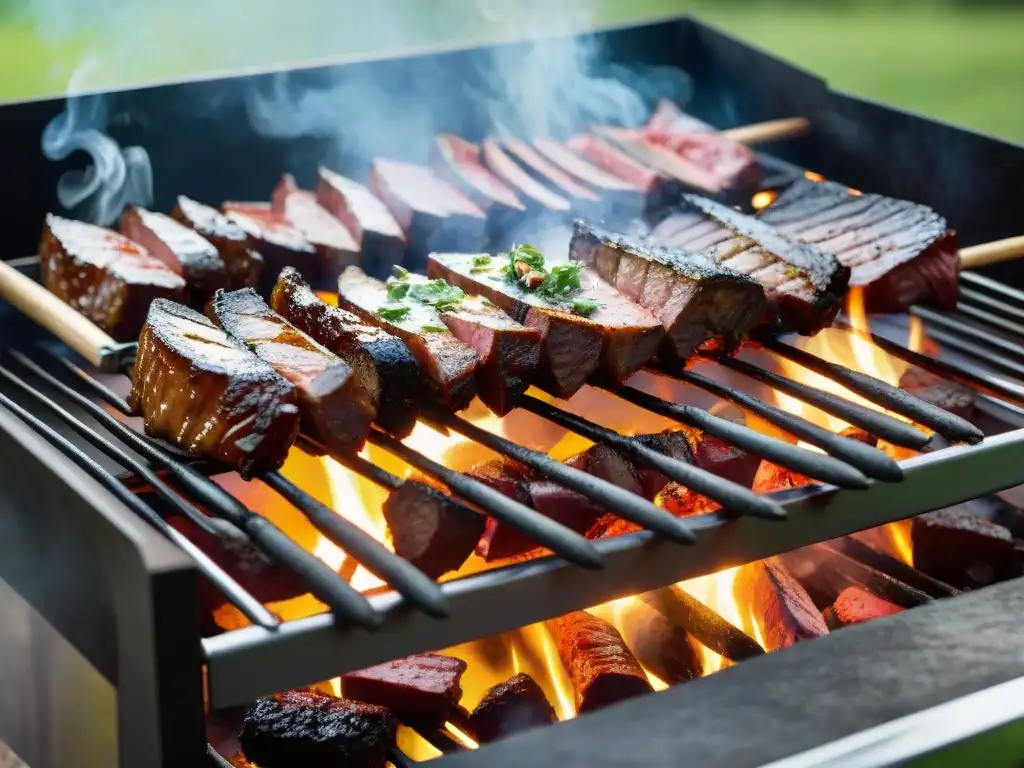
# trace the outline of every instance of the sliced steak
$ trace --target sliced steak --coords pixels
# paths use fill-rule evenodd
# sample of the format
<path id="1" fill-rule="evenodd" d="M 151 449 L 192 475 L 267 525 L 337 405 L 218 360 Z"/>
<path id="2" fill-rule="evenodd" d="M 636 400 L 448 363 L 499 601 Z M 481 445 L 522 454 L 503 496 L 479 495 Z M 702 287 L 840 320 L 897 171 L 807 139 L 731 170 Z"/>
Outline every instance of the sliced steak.
<path id="1" fill-rule="evenodd" d="M 302 234 L 315 249 L 319 263 L 318 272 L 321 285 L 333 289 L 338 277 L 346 267 L 361 264 L 359 246 L 345 224 L 318 203 L 314 193 L 299 188 L 290 174 L 284 174 L 272 195 L 272 207 L 275 212 L 283 216 L 288 223 Z"/>
<path id="2" fill-rule="evenodd" d="M 366 322 L 377 326 L 393 334 L 402 340 L 416 359 L 428 390 L 437 402 L 454 411 L 466 408 L 476 393 L 475 374 L 479 360 L 474 349 L 455 337 L 444 324 L 435 308 L 427 305 L 412 303 L 395 307 L 389 298 L 386 284 L 368 276 L 356 267 L 350 267 L 340 276 L 338 289 L 340 306 L 353 312 Z"/>
<path id="3" fill-rule="evenodd" d="M 319 264 L 315 247 L 280 214 L 272 210 L 269 204 L 231 201 L 223 203 L 224 215 L 246 233 L 248 246 L 262 255 L 265 262 L 258 287 L 262 295 L 268 296 L 281 270 L 287 266 L 294 266 L 308 280 L 315 285 L 321 285 Z"/>
<path id="4" fill-rule="evenodd" d="M 164 299 L 153 300 L 142 332 L 128 402 L 134 411 L 142 414 L 147 434 L 169 441 L 191 454 L 230 466 L 246 476 L 280 467 L 299 431 L 299 412 L 295 387 L 202 315 L 183 306 Z"/>
<path id="5" fill-rule="evenodd" d="M 163 214 L 152 212 L 136 206 L 129 206 L 121 215 L 119 227 L 123 234 L 142 246 L 152 255 L 187 282 L 192 305 L 201 307 L 216 291 L 227 287 L 228 277 L 225 265 L 215 246 L 195 231 Z"/>
<path id="6" fill-rule="evenodd" d="M 580 182 L 546 158 L 529 143 L 514 138 L 504 141 L 504 150 L 537 180 L 550 186 L 555 193 L 570 200 L 573 208 L 578 211 L 593 214 L 603 210 L 600 196 L 592 189 Z"/>
<path id="7" fill-rule="evenodd" d="M 435 250 L 478 250 L 484 246 L 486 239 L 486 216 L 483 210 L 453 185 L 437 176 L 426 167 L 377 158 L 372 165 L 369 188 L 384 202 L 406 234 L 409 245 L 410 267 L 418 269 L 429 252 Z"/>
<path id="8" fill-rule="evenodd" d="M 346 674 L 341 677 L 343 689 L 347 697 L 386 707 L 404 718 L 427 719 L 431 722 L 442 722 L 458 704 L 462 694 L 460 680 L 467 667 L 465 662 L 455 657 L 431 653 L 417 654 Z"/>
<path id="9" fill-rule="evenodd" d="M 401 262 L 406 248 L 405 234 L 386 206 L 365 186 L 322 167 L 318 171 L 316 198 L 318 203 L 343 223 L 355 239 L 361 251 L 363 267 L 372 276 L 383 276 L 389 273 L 392 266 Z"/>
<path id="10" fill-rule="evenodd" d="M 151 256 L 143 247 L 123 236 L 110 230 L 48 214 L 39 250 L 43 282 L 48 290 L 119 341 L 128 341 L 137 337 L 153 300 L 159 298 L 183 300 L 186 294 L 186 281 L 159 260 Z"/>
<path id="11" fill-rule="evenodd" d="M 653 194 L 663 183 L 665 177 L 609 143 L 592 134 L 577 134 L 565 142 L 567 147 L 596 166 L 628 183 L 648 195 Z"/>
<path id="12" fill-rule="evenodd" d="M 735 347 L 743 336 L 763 318 L 767 310 L 764 291 L 753 279 L 720 265 L 711 256 L 655 246 L 577 222 L 570 246 L 570 257 L 585 264 L 629 298 L 653 313 L 665 329 L 667 336 L 663 350 L 674 358 L 684 361 L 709 340 L 729 350 Z"/>
<path id="13" fill-rule="evenodd" d="M 218 291 L 211 304 L 210 316 L 230 337 L 243 344 L 296 388 L 300 412 L 302 431 L 330 450 L 345 454 L 362 448 L 376 413 L 372 400 L 349 365 L 272 310 L 251 287 L 232 292 Z"/>
<path id="14" fill-rule="evenodd" d="M 350 768 L 385 768 L 390 751 L 395 748 L 398 722 L 394 715 L 385 707 L 339 698 L 313 690 L 293 690 L 259 699 L 246 711 L 239 739 L 245 758 L 264 768 L 334 768 L 341 765 Z"/>
<path id="15" fill-rule="evenodd" d="M 254 287 L 258 285 L 264 264 L 262 256 L 249 247 L 249 239 L 245 231 L 215 208 L 203 204 L 184 196 L 178 196 L 172 217 L 183 224 L 191 228 L 208 241 L 216 248 L 225 266 L 228 277 L 228 288 L 233 290 L 244 287 Z"/>
<path id="16" fill-rule="evenodd" d="M 418 398 L 422 390 L 417 363 L 404 342 L 377 326 L 366 323 L 353 313 L 329 304 L 318 297 L 294 268 L 287 267 L 281 272 L 271 297 L 271 307 L 302 332 L 307 334 L 347 363 L 370 398 L 377 412 L 376 422 L 383 429 L 400 437 L 408 435 L 415 425 L 419 410 Z"/>
<path id="17" fill-rule="evenodd" d="M 956 309 L 959 281 L 959 257 L 955 233 L 947 227 L 946 220 L 930 208 L 914 203 L 873 194 L 854 193 L 840 184 L 802 179 L 792 185 L 770 206 L 761 212 L 760 218 L 786 236 L 798 239 L 833 255 L 845 266 L 851 268 L 850 287 L 864 289 L 866 310 L 870 312 L 902 312 L 915 303 L 927 302 L 949 311 Z"/>
<path id="18" fill-rule="evenodd" d="M 831 324 L 844 302 L 851 271 L 832 255 L 814 246 L 789 238 L 764 222 L 707 199 L 687 194 L 682 212 L 663 221 L 651 234 L 650 239 L 664 245 L 702 253 L 725 267 L 752 277 L 764 288 L 769 304 L 769 312 L 766 323 L 784 330 L 810 335 Z"/>
<path id="19" fill-rule="evenodd" d="M 520 673 L 489 689 L 470 717 L 470 723 L 478 740 L 485 743 L 533 727 L 556 722 L 556 716 L 542 689 L 530 675 Z"/>
<path id="20" fill-rule="evenodd" d="M 473 552 L 484 531 L 486 518 L 424 483 L 408 480 L 389 495 L 382 507 L 382 513 L 386 522 L 395 553 L 407 560 L 428 576 L 435 579 L 451 571 L 457 571 Z"/>
<path id="21" fill-rule="evenodd" d="M 640 216 L 644 210 L 645 196 L 642 190 L 635 185 L 607 171 L 585 159 L 562 144 L 550 138 L 536 138 L 532 145 L 541 155 L 560 169 L 598 193 L 602 200 L 610 204 L 610 214 L 625 220 L 631 220 Z"/>
<path id="22" fill-rule="evenodd" d="M 468 292 L 478 294 L 495 304 L 524 325 L 540 330 L 542 338 L 537 384 L 557 397 L 568 397 L 577 391 L 596 369 L 617 380 L 629 376 L 653 356 L 664 335 L 660 322 L 644 309 L 634 304 L 587 269 L 580 270 L 575 284 L 579 286 L 564 294 L 557 292 L 545 293 L 543 286 L 531 289 L 523 283 L 539 273 L 533 270 L 514 281 L 506 280 L 505 269 L 510 263 L 509 257 L 487 259 L 469 254 L 431 254 L 428 264 L 428 275 L 444 279 Z M 542 280 L 554 279 L 556 270 L 567 270 L 558 274 L 569 276 L 569 265 L 554 265 Z"/>
<path id="23" fill-rule="evenodd" d="M 517 193 L 522 201 L 535 212 L 539 211 L 555 215 L 568 213 L 572 207 L 571 202 L 564 196 L 556 193 L 528 173 L 493 139 L 486 139 L 482 145 L 482 154 L 487 168 L 497 177 Z"/>

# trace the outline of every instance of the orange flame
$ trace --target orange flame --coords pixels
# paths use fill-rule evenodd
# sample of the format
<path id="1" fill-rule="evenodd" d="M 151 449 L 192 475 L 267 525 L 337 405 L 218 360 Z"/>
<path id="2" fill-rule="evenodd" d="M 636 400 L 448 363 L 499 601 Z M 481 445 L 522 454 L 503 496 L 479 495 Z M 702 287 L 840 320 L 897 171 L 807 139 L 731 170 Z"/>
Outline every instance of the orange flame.
<path id="1" fill-rule="evenodd" d="M 778 192 L 771 190 L 763 190 L 754 194 L 751 201 L 752 206 L 755 210 L 760 211 L 768 206 L 778 198 Z"/>

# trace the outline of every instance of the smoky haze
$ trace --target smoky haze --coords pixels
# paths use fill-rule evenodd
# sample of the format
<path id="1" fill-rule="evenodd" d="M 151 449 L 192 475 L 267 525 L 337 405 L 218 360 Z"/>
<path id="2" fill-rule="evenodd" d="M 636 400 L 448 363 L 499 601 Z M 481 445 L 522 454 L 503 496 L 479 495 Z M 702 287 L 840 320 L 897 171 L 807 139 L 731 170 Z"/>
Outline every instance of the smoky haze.
<path id="1" fill-rule="evenodd" d="M 477 0 L 474 4 L 437 1 L 437 15 L 425 18 L 421 7 L 408 2 L 379 0 L 356 9 L 326 0 L 293 0 L 293 4 L 235 0 L 182 0 L 164 10 L 148 0 L 34 0 L 29 6 L 43 35 L 56 43 L 69 40 L 82 28 L 96 31 L 69 86 L 67 108 L 43 133 L 45 156 L 58 161 L 85 151 L 89 158 L 86 170 L 69 172 L 60 180 L 60 203 L 81 217 L 102 224 L 112 223 L 126 203 L 148 204 L 152 198 L 152 172 L 144 147 L 120 147 L 106 132 L 118 115 L 101 96 L 78 96 L 115 72 L 121 82 L 141 79 L 139 73 L 169 72 L 207 46 L 215 46 L 223 68 L 252 65 L 264 47 L 264 62 L 280 56 L 290 38 L 292 52 L 306 49 L 293 41 L 335 36 L 351 45 L 353 36 L 379 31 L 390 49 L 408 49 L 446 24 L 475 29 L 478 39 L 535 39 L 527 48 L 495 48 L 470 71 L 454 73 L 429 60 L 419 60 L 414 73 L 380 65 L 283 72 L 247 81 L 247 85 L 222 96 L 222 104 L 243 102 L 248 120 L 259 135 L 275 139 L 319 138 L 326 154 L 320 161 L 361 180 L 374 156 L 426 163 L 434 134 L 446 130 L 481 139 L 480 132 L 522 137 L 549 136 L 561 139 L 592 124 L 638 125 L 645 120 L 654 102 L 663 95 L 685 104 L 690 85 L 684 72 L 667 68 L 628 68 L 611 63 L 597 38 L 561 39 L 593 25 L 599 0 Z M 182 105 L 176 110 L 186 130 L 189 115 L 209 114 L 218 101 Z M 322 43 L 310 44 L 309 49 L 324 50 Z"/>

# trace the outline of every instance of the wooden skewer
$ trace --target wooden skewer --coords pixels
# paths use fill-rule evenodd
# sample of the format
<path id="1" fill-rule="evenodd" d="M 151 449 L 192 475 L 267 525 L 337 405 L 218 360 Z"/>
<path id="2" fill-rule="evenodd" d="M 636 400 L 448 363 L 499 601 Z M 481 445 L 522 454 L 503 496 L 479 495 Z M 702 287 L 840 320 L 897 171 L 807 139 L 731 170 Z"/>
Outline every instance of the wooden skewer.
<path id="1" fill-rule="evenodd" d="M 960 249 L 960 266 L 962 270 L 974 269 L 984 266 L 1003 262 L 1024 257 L 1024 236 L 1018 236 Z"/>
<path id="2" fill-rule="evenodd" d="M 722 134 L 735 141 L 747 145 L 754 145 L 796 138 L 806 135 L 811 129 L 811 124 L 809 119 L 802 117 L 791 117 L 747 125 L 722 131 Z"/>

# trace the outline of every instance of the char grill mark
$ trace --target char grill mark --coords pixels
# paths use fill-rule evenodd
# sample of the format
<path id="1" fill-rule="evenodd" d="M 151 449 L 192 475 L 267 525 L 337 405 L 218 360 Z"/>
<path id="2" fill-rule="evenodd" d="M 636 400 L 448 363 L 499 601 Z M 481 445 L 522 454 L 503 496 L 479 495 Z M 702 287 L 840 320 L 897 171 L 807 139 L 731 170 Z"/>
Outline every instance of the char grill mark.
<path id="1" fill-rule="evenodd" d="M 759 216 L 785 235 L 810 243 L 834 255 L 843 264 L 851 268 L 850 286 L 864 288 L 866 309 L 871 312 L 901 312 L 912 304 L 926 301 L 950 311 L 955 308 L 958 292 L 959 259 L 955 235 L 947 226 L 946 220 L 930 208 L 919 204 L 872 194 L 854 194 L 840 184 L 799 179 Z"/>
<path id="2" fill-rule="evenodd" d="M 556 722 L 556 716 L 543 691 L 533 678 L 526 674 L 518 674 L 489 689 L 470 717 L 470 723 L 478 740 L 484 743 L 533 727 Z"/>
<path id="3" fill-rule="evenodd" d="M 245 287 L 254 287 L 258 285 L 264 264 L 262 256 L 248 246 L 248 237 L 243 229 L 232 222 L 218 210 L 183 196 L 178 196 L 172 215 L 174 219 L 194 230 L 216 248 L 226 268 L 228 283 L 227 287 L 233 290 Z"/>
<path id="4" fill-rule="evenodd" d="M 392 265 L 401 263 L 406 247 L 406 240 L 401 228 L 385 205 L 367 187 L 322 167 L 318 171 L 316 202 L 341 221 L 355 239 L 362 255 L 363 268 L 372 275 L 380 276 L 389 271 Z"/>
<path id="5" fill-rule="evenodd" d="M 449 332 L 436 317 L 437 313 L 430 307 L 414 307 L 408 318 L 391 322 L 376 313 L 388 300 L 384 283 L 368 276 L 357 268 L 351 267 L 344 272 L 339 280 L 339 305 L 351 311 L 368 323 L 380 327 L 401 339 L 415 357 L 432 397 L 451 410 L 458 411 L 467 407 L 476 393 L 475 373 L 478 362 L 476 351 Z M 424 330 L 424 322 L 430 328 L 435 330 Z"/>
<path id="6" fill-rule="evenodd" d="M 353 313 L 326 303 L 318 297 L 295 269 L 288 267 L 281 272 L 271 297 L 272 309 L 347 363 L 369 397 L 377 413 L 376 422 L 384 430 L 401 437 L 407 436 L 415 425 L 419 413 L 420 375 L 416 361 L 403 341 L 375 326 L 366 323 Z"/>
<path id="7" fill-rule="evenodd" d="M 520 195 L 523 201 L 533 209 L 554 214 L 568 213 L 572 206 L 569 200 L 551 190 L 528 173 L 512 159 L 504 149 L 493 139 L 486 139 L 482 145 L 482 153 L 486 166 L 492 173 Z"/>
<path id="8" fill-rule="evenodd" d="M 48 290 L 119 341 L 127 341 L 136 337 L 144 324 L 151 301 L 160 298 L 180 300 L 185 297 L 187 289 L 185 280 L 147 252 L 142 246 L 115 232 L 96 226 L 47 214 L 39 250 L 43 282 Z"/>
<path id="9" fill-rule="evenodd" d="M 317 691 L 297 690 L 277 694 L 257 700 L 246 713 L 239 739 L 245 757 L 263 768 L 314 768 L 384 768 L 390 751 L 395 748 L 398 723 L 393 714 L 384 707 L 335 697 Z"/>
<path id="10" fill-rule="evenodd" d="M 714 201 L 690 195 L 685 197 L 689 208 L 663 221 L 650 235 L 652 241 L 689 251 L 699 251 L 724 267 L 749 275 L 762 284 L 770 309 L 765 321 L 782 329 L 810 335 L 831 323 L 840 309 L 849 283 L 850 269 L 842 264 L 832 255 L 814 246 L 787 237 L 762 221 L 739 213 Z M 709 220 L 718 226 L 708 226 Z"/>
<path id="11" fill-rule="evenodd" d="M 195 455 L 236 468 L 244 477 L 280 467 L 299 430 L 299 417 L 295 388 L 268 365 L 198 313 L 173 302 L 159 298 L 152 303 L 141 334 L 128 405 L 143 416 L 146 432 L 154 437 L 164 439 Z"/>
<path id="12" fill-rule="evenodd" d="M 432 578 L 437 578 L 450 571 L 457 571 L 471 554 L 484 531 L 486 518 L 464 506 L 455 502 L 443 493 L 422 483 L 407 479 L 399 488 L 392 492 L 382 506 L 382 513 L 388 527 L 395 552 Z"/>
<path id="13" fill-rule="evenodd" d="M 460 682 L 467 665 L 459 658 L 425 652 L 342 675 L 342 687 L 346 696 L 365 702 L 386 707 L 402 718 L 423 719 L 433 722 L 442 722 L 458 704 L 462 694 Z"/>
<path id="14" fill-rule="evenodd" d="M 628 698 L 653 691 L 645 672 L 626 646 L 622 638 L 612 625 L 582 610 L 546 622 L 556 642 L 560 659 L 568 672 L 574 688 L 577 713 L 583 714 Z"/>
<path id="15" fill-rule="evenodd" d="M 627 296 L 654 314 L 668 334 L 663 349 L 676 359 L 685 360 L 709 340 L 730 350 L 766 313 L 765 293 L 753 279 L 723 267 L 706 254 L 696 254 L 645 244 L 576 221 L 570 247 L 570 257 L 585 264 Z"/>
<path id="16" fill-rule="evenodd" d="M 372 165 L 369 187 L 383 201 L 405 233 L 410 245 L 411 267 L 418 268 L 431 250 L 480 250 L 486 241 L 486 214 L 471 200 L 451 184 L 435 175 L 429 168 L 378 158 Z"/>
<path id="17" fill-rule="evenodd" d="M 248 246 L 262 255 L 265 262 L 259 285 L 260 293 L 265 296 L 269 295 L 280 272 L 285 266 L 295 266 L 304 277 L 315 285 L 320 284 L 320 271 L 316 250 L 312 244 L 280 214 L 272 210 L 269 204 L 231 201 L 223 203 L 224 215 L 246 233 Z"/>
<path id="18" fill-rule="evenodd" d="M 332 288 L 341 273 L 346 267 L 360 264 L 360 250 L 356 241 L 346 226 L 318 202 L 315 193 L 298 188 L 292 175 L 284 174 L 272 194 L 272 209 L 305 237 L 308 242 L 315 248 L 318 261 L 318 273 L 321 285 Z"/>
<path id="19" fill-rule="evenodd" d="M 214 245 L 196 232 L 168 216 L 130 205 L 122 214 L 119 224 L 120 231 L 127 237 L 140 244 L 153 256 L 186 281 L 193 306 L 202 306 L 216 291 L 227 287 L 228 277 L 224 262 Z"/>
<path id="20" fill-rule="evenodd" d="M 616 380 L 622 380 L 637 370 L 653 356 L 664 335 L 661 325 L 655 317 L 600 280 L 595 273 L 583 268 L 580 275 L 581 290 L 577 297 L 595 302 L 597 308 L 586 317 L 580 316 L 516 285 L 503 280 L 499 259 L 492 259 L 487 267 L 474 266 L 474 256 L 470 254 L 431 254 L 428 263 L 428 275 L 439 277 L 469 293 L 480 294 L 527 327 L 538 329 L 541 335 L 541 347 L 536 384 L 557 397 L 567 397 L 575 393 L 597 369 Z"/>
<path id="21" fill-rule="evenodd" d="M 213 299 L 210 311 L 212 319 L 232 338 L 243 344 L 296 388 L 302 431 L 332 451 L 343 453 L 358 451 L 363 445 L 376 412 L 373 403 L 350 366 L 272 310 L 251 287 L 233 292 L 218 292 Z"/>

